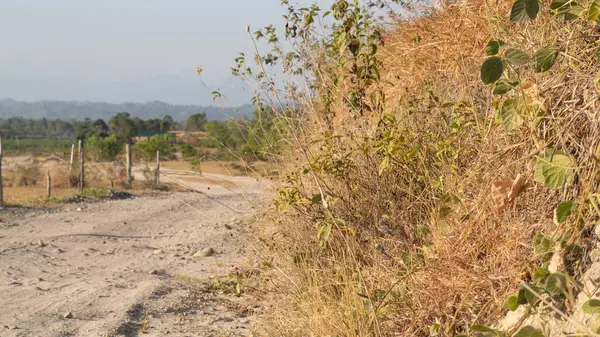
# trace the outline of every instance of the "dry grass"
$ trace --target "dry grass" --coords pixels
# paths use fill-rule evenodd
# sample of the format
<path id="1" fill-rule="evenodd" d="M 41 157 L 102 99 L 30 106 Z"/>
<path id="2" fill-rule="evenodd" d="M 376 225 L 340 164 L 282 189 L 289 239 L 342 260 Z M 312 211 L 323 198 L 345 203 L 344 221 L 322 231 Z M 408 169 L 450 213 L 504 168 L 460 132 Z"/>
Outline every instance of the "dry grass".
<path id="1" fill-rule="evenodd" d="M 433 323 L 440 322 L 442 336 L 465 332 L 472 323 L 493 323 L 507 311 L 503 304 L 509 294 L 514 293 L 521 281 L 531 278 L 531 269 L 538 261 L 533 252 L 532 239 L 538 233 L 580 244 L 586 252 L 590 248 L 587 235 L 598 215 L 583 205 L 599 187 L 600 103 L 593 82 L 599 66 L 593 55 L 596 49 L 595 26 L 581 21 L 561 22 L 543 12 L 534 24 L 509 24 L 506 15 L 512 2 L 476 1 L 450 5 L 426 17 L 403 23 L 385 38 L 378 54 L 383 62 L 384 89 L 387 99 L 384 115 L 356 116 L 339 100 L 334 102 L 335 118 L 333 125 L 324 126 L 319 102 L 310 101 L 304 107 L 310 120 L 296 152 L 285 158 L 288 171 L 276 202 L 278 209 L 269 214 L 263 239 L 276 258 L 277 272 L 272 282 L 280 308 L 264 323 L 265 331 L 273 335 L 350 336 L 388 335 L 407 336 L 427 336 Z M 494 102 L 497 98 L 479 80 L 479 69 L 487 40 L 498 38 L 531 54 L 545 45 L 555 45 L 562 51 L 558 63 L 551 71 L 542 74 L 522 73 L 529 83 L 526 94 L 544 105 L 547 113 L 537 122 L 508 133 L 495 119 Z M 579 168 L 575 182 L 560 190 L 551 190 L 533 180 L 532 160 L 550 146 L 572 154 Z M 530 182 L 513 203 L 498 212 L 492 196 L 492 186 L 500 180 L 515 179 L 519 173 Z M 574 199 L 582 206 L 576 217 L 559 227 L 553 220 L 553 211 L 559 202 Z M 336 218 L 328 246 L 319 245 L 316 228 L 332 217 Z M 392 152 L 389 169 L 378 172 L 386 151 Z M 584 255 L 568 271 L 580 277 L 574 270 L 587 263 Z M 311 202 L 318 195 L 327 195 L 327 203 Z M 447 108 L 443 103 L 463 101 L 462 105 Z M 302 147 L 309 154 L 307 163 L 301 152 Z M 412 42 L 417 34 L 421 42 Z"/>
<path id="2" fill-rule="evenodd" d="M 228 176 L 239 176 L 254 175 L 252 171 L 246 170 L 235 161 L 203 161 L 200 166 L 203 173 L 218 174 Z M 184 161 L 166 161 L 161 163 L 161 167 L 168 169 L 179 170 L 190 170 L 190 164 Z M 262 162 L 252 163 L 252 170 L 261 174 L 267 174 L 269 167 L 267 163 Z"/>
<path id="3" fill-rule="evenodd" d="M 76 167 L 69 175 L 68 163 L 52 156 L 41 156 L 37 157 L 27 156 L 3 157 L 3 171 L 4 199 L 8 204 L 33 205 L 52 203 L 58 200 L 77 194 L 78 176 Z M 149 188 L 143 181 L 139 182 L 135 181 L 133 185 L 126 184 L 126 167 L 111 163 L 97 162 L 87 162 L 85 171 L 86 188 L 104 188 L 127 189 L 141 194 L 153 192 L 154 188 Z M 47 199 L 47 176 L 49 170 L 51 178 L 52 199 Z M 178 186 L 162 184 L 161 188 L 181 190 Z"/>
<path id="4" fill-rule="evenodd" d="M 35 205 L 46 204 L 47 191 L 46 187 L 36 186 L 38 187 L 4 187 L 4 199 L 7 204 L 26 205 Z M 52 190 L 52 197 L 57 200 L 69 197 L 77 194 L 77 189 L 61 188 L 56 188 Z"/>

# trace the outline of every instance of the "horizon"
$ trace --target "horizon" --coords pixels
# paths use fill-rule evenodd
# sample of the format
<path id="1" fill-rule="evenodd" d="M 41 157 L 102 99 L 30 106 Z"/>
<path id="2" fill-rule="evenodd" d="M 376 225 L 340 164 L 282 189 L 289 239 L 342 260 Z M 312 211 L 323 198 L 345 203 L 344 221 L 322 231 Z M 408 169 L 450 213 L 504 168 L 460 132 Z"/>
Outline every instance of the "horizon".
<path id="1" fill-rule="evenodd" d="M 27 101 L 29 100 L 23 100 L 15 99 L 11 97 L 0 97 L 0 101 L 12 101 L 20 103 L 32 104 L 39 103 L 49 102 L 66 103 L 80 103 L 101 104 L 120 105 L 131 104 L 142 105 L 154 103 L 161 103 L 173 106 L 186 106 L 195 107 L 212 108 L 233 109 L 248 106 L 256 106 L 250 102 L 237 105 L 220 105 L 210 104 L 206 105 L 198 104 L 183 104 L 166 102 L 161 100 L 137 101 L 131 101 L 109 102 L 105 101 L 83 100 L 43 99 Z"/>

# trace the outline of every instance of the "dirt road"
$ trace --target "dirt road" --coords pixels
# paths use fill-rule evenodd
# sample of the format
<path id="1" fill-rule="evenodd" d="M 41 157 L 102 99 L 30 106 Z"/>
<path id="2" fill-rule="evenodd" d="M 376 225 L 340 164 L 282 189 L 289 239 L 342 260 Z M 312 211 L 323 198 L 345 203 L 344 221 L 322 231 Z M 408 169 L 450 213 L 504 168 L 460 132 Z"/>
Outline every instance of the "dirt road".
<path id="1" fill-rule="evenodd" d="M 252 213 L 252 203 L 258 203 L 265 195 L 265 184 L 248 177 L 225 177 L 213 175 L 210 179 L 232 183 L 227 185 L 187 182 L 208 194 L 181 192 L 88 204 L 71 204 L 51 210 L 19 211 L 0 211 L 0 295 L 0 336 L 244 336 L 249 334 L 254 313 L 261 310 L 261 303 L 248 303 L 234 296 L 218 296 L 201 291 L 190 285 L 189 278 L 204 280 L 227 274 L 233 266 L 243 268 L 252 263 L 252 253 L 247 244 L 248 232 L 245 217 Z"/>

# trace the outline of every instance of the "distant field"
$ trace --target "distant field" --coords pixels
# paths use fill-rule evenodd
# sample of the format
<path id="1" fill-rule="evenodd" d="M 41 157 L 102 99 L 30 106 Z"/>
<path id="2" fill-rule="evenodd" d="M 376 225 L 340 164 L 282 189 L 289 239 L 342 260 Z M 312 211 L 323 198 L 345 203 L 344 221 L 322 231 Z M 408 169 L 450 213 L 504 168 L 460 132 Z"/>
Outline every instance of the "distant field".
<path id="1" fill-rule="evenodd" d="M 27 153 L 36 154 L 43 154 L 70 153 L 71 145 L 76 142 L 73 140 L 59 140 L 37 139 L 3 139 L 2 146 L 5 155 L 11 155 Z"/>

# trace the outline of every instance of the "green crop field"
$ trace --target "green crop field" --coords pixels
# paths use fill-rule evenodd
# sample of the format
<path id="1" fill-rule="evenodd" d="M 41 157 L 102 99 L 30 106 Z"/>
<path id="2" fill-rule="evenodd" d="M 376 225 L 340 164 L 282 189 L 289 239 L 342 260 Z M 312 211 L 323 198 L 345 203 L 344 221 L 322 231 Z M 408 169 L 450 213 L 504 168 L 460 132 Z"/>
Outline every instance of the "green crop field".
<path id="1" fill-rule="evenodd" d="M 4 153 L 6 155 L 31 154 L 59 154 L 70 153 L 71 145 L 77 141 L 71 140 L 60 140 L 38 139 L 5 139 L 2 144 Z"/>

